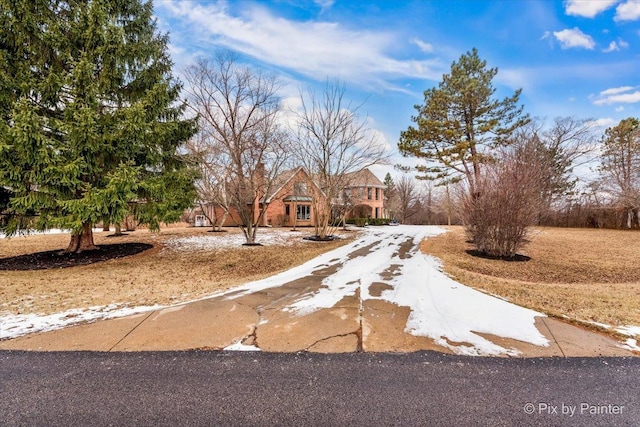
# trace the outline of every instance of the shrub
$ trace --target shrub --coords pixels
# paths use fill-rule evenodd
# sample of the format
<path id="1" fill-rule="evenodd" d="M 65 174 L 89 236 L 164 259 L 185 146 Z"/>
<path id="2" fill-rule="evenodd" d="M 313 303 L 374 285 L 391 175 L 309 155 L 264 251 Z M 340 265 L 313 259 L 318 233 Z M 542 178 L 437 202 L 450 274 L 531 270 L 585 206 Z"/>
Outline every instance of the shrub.
<path id="1" fill-rule="evenodd" d="M 476 190 L 474 194 L 467 193 L 463 199 L 462 214 L 467 233 L 479 252 L 492 257 L 511 258 L 527 243 L 528 227 L 535 223 L 543 204 L 542 196 L 545 167 L 544 159 L 537 156 L 533 146 L 526 144 L 516 147 L 511 151 L 504 153 L 500 162 L 487 167 L 476 184 Z"/>

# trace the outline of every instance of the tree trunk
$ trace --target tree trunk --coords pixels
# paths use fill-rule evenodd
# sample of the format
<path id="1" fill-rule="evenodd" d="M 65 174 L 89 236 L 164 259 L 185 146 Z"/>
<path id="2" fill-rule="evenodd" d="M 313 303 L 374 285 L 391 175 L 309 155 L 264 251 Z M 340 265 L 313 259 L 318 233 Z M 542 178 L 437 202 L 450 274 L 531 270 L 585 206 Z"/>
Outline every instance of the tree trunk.
<path id="1" fill-rule="evenodd" d="M 103 231 L 105 232 L 109 232 L 110 230 L 110 224 L 108 222 L 104 222 L 103 227 Z"/>
<path id="2" fill-rule="evenodd" d="M 72 234 L 70 242 L 65 252 L 70 253 L 80 253 L 87 250 L 93 250 L 97 249 L 94 243 L 93 237 L 92 224 L 90 223 L 84 223 L 82 231 L 78 234 Z"/>
<path id="3" fill-rule="evenodd" d="M 228 217 L 228 212 L 225 210 L 223 213 L 222 218 L 218 226 L 218 231 L 222 231 L 222 227 L 223 227 L 226 221 L 227 215 Z"/>
<path id="4" fill-rule="evenodd" d="M 116 223 L 115 226 L 115 236 L 122 236 L 123 233 L 122 232 L 121 224 L 120 223 Z"/>
<path id="5" fill-rule="evenodd" d="M 125 230 L 128 231 L 135 231 L 136 228 L 135 219 L 131 216 L 130 215 L 126 217 L 124 221 L 125 225 Z"/>

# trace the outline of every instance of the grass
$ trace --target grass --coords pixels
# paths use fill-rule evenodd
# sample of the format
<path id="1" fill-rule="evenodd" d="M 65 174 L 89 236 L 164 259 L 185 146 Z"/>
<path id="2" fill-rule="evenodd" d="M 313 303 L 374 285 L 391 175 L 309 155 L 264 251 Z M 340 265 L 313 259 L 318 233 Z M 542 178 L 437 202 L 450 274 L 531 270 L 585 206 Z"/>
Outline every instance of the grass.
<path id="1" fill-rule="evenodd" d="M 215 250 L 177 250 L 167 247 L 166 243 L 171 238 L 205 234 L 207 230 L 200 228 L 169 228 L 155 234 L 142 229 L 118 238 L 109 238 L 107 232 L 94 234 L 96 244 L 135 242 L 151 243 L 155 248 L 134 256 L 83 266 L 53 270 L 25 271 L 0 271 L 0 312 L 49 314 L 75 308 L 82 308 L 118 303 L 130 306 L 159 304 L 164 305 L 196 299 L 246 282 L 260 279 L 296 266 L 320 254 L 345 244 L 349 239 L 323 243 L 303 241 L 304 233 L 300 233 L 300 241 L 289 245 L 246 247 L 242 246 Z M 69 236 L 65 234 L 54 234 L 0 239 L 0 258 L 49 250 L 63 249 L 68 245 Z M 210 233 L 207 235 L 222 238 L 239 230 L 230 228 L 229 233 Z"/>
<path id="2" fill-rule="evenodd" d="M 459 227 L 450 227 L 449 232 L 423 242 L 421 248 L 426 253 L 436 256 L 442 260 L 445 272 L 460 282 L 552 316 L 561 317 L 566 316 L 580 322 L 597 322 L 614 326 L 631 325 L 640 325 L 640 264 L 638 255 L 640 251 L 640 233 L 632 231 L 580 229 L 542 228 L 533 230 L 531 242 L 521 253 L 532 258 L 525 262 L 511 262 L 474 257 L 465 251 L 474 248 L 466 239 L 463 229 Z"/>

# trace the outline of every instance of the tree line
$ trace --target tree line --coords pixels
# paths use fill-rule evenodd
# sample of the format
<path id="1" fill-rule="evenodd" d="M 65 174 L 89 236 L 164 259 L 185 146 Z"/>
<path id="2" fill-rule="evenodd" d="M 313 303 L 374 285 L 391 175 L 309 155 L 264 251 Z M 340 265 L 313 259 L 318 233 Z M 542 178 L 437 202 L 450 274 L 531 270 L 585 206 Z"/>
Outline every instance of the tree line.
<path id="1" fill-rule="evenodd" d="M 628 118 L 599 135 L 593 121 L 566 117 L 555 118 L 549 126 L 540 118 L 531 118 L 519 103 L 521 89 L 502 99 L 497 99 L 492 81 L 498 72 L 498 68 L 489 68 L 474 48 L 452 64 L 450 73 L 444 75 L 438 86 L 424 91 L 424 104 L 415 106 L 417 113 L 412 119 L 413 125 L 401 133 L 399 145 L 401 154 L 425 160 L 414 169 L 424 178 L 446 188 L 447 194 L 453 191 L 457 217 L 465 226 L 470 238 L 481 253 L 499 257 L 512 257 L 526 244 L 529 227 L 533 225 L 561 225 L 558 219 L 563 211 L 574 217 L 578 206 L 591 224 L 566 224 L 640 228 L 639 208 L 640 204 L 640 131 L 637 118 Z M 595 159 L 600 163 L 592 179 L 580 183 L 574 171 Z"/>
<path id="2" fill-rule="evenodd" d="M 284 108 L 278 76 L 242 64 L 233 53 L 223 51 L 197 61 L 185 70 L 186 85 L 173 76 L 173 64 L 167 50 L 168 35 L 158 31 L 151 1 L 0 0 L 0 230 L 9 236 L 26 230 L 67 229 L 72 232 L 67 252 L 79 252 L 94 248 L 92 229 L 97 223 L 119 224 L 128 216 L 156 230 L 161 222 L 174 222 L 194 203 L 212 202 L 223 208 L 223 216 L 236 212 L 247 243 L 255 243 L 259 223 L 285 170 L 302 165 L 318 185 L 307 189 L 315 214 L 314 234 L 322 240 L 333 234 L 335 218 L 346 215 L 351 202 L 345 191 L 353 171 L 385 161 L 385 149 L 360 114 L 362 106 L 347 101 L 344 83 L 327 81 L 320 90 L 299 88 L 298 108 Z M 528 116 L 519 102 L 520 90 L 500 100 L 492 83 L 499 70 L 488 67 L 475 49 L 461 56 L 437 86 L 426 90 L 410 127 L 400 135 L 398 146 L 401 154 L 424 160 L 414 169 L 428 184 L 417 190 L 413 177 L 387 178 L 387 207 L 404 222 L 463 223 L 480 251 L 497 256 L 513 256 L 525 241 L 528 227 L 535 224 L 604 226 L 640 228 L 640 144 L 638 119 L 628 118 L 599 136 L 591 121 L 569 117 L 557 118 L 550 124 Z M 599 179 L 581 183 L 573 172 L 597 157 Z"/>

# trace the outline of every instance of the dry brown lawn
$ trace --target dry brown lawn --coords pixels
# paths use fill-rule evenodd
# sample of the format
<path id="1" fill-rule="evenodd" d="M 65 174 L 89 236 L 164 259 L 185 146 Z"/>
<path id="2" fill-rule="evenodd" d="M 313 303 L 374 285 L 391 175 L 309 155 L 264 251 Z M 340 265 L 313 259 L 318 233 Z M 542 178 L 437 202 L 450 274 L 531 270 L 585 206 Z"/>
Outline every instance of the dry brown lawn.
<path id="1" fill-rule="evenodd" d="M 615 326 L 628 325 L 640 325 L 640 232 L 612 230 L 545 228 L 533 229 L 531 243 L 520 253 L 532 258 L 525 262 L 496 260 L 481 258 L 470 255 L 465 251 L 472 249 L 461 227 L 449 227 L 449 232 L 423 242 L 421 247 L 424 252 L 442 259 L 445 272 L 460 282 L 507 299 L 512 302 L 558 317 L 566 316 L 579 322 L 597 322 Z"/>
<path id="2" fill-rule="evenodd" d="M 134 256 L 83 266 L 52 270 L 22 271 L 0 271 L 0 312 L 49 314 L 75 308 L 83 308 L 117 303 L 129 306 L 177 303 L 199 298 L 246 282 L 263 278 L 300 264 L 322 253 L 347 243 L 350 239 L 331 242 L 313 242 L 303 241 L 304 229 L 292 245 L 246 247 L 242 246 L 212 250 L 176 250 L 166 245 L 169 239 L 193 235 L 205 235 L 222 238 L 231 233 L 238 233 L 239 229 L 230 229 L 228 233 L 208 233 L 204 228 L 167 228 L 156 234 L 141 229 L 119 238 L 107 238 L 108 232 L 95 233 L 96 245 L 132 242 L 152 243 L 154 248 Z M 0 239 L 0 258 L 66 248 L 70 237 L 66 234 L 52 234 Z"/>

